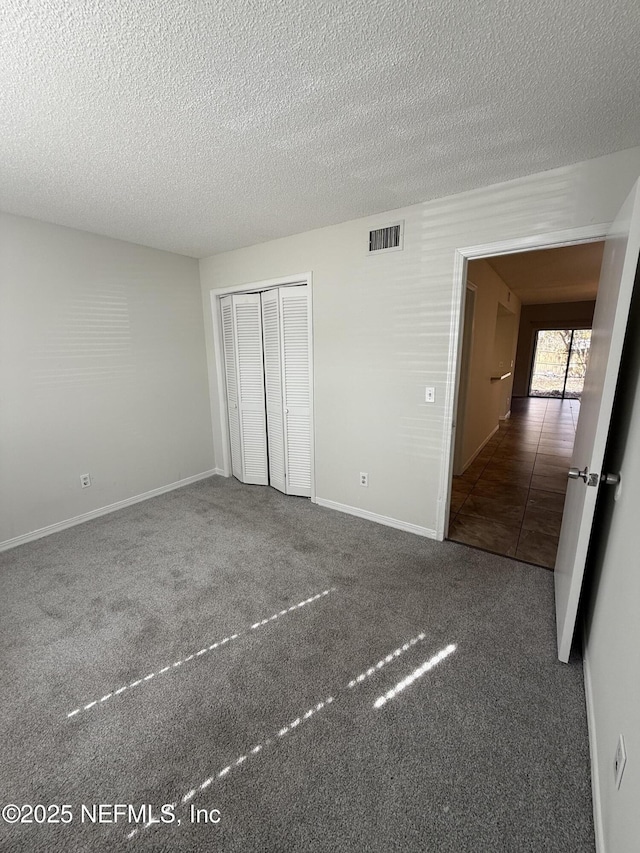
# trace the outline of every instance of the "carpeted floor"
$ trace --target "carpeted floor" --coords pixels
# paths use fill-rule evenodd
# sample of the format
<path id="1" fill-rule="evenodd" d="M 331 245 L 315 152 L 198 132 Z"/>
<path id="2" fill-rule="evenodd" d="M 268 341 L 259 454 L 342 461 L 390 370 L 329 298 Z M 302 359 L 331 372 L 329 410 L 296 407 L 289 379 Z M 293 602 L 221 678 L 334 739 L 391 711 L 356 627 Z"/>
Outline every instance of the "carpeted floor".
<path id="1" fill-rule="evenodd" d="M 594 848 L 584 690 L 581 661 L 556 662 L 552 573 L 450 542 L 438 543 L 314 506 L 308 501 L 214 477 L 0 555 L 0 780 L 3 804 L 68 804 L 72 808 L 46 816 L 71 823 L 40 824 L 44 811 L 36 810 L 33 823 L 0 824 L 0 849 L 14 851 L 147 850 L 160 851 L 345 851 L 462 853 L 548 851 L 584 853 Z M 138 824 L 103 808 L 103 822 L 94 824 L 80 804 L 149 804 L 156 819 L 164 803 L 173 823 Z"/>

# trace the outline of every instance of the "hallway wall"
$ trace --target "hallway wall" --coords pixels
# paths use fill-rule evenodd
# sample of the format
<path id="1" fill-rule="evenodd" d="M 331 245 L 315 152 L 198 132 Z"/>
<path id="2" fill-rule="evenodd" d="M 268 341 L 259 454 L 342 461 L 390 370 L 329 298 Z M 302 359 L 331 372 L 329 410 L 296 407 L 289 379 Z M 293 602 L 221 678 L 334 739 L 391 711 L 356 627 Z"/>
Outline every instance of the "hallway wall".
<path id="1" fill-rule="evenodd" d="M 496 430 L 500 419 L 508 412 L 513 376 L 501 381 L 492 381 L 492 377 L 512 371 L 520 312 L 520 300 L 507 286 L 485 259 L 472 261 L 468 264 L 467 279 L 476 286 L 472 344 L 470 353 L 468 386 L 464 411 L 458 411 L 456 428 L 462 430 L 459 456 L 454 463 L 454 474 L 462 473 Z"/>

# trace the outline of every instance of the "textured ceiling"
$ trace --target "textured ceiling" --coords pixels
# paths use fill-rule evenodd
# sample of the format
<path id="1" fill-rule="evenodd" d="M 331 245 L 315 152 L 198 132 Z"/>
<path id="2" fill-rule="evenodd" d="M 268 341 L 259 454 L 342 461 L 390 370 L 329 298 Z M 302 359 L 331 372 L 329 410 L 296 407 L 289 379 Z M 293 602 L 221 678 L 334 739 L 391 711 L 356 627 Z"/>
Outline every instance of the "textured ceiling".
<path id="1" fill-rule="evenodd" d="M 595 300 L 598 287 L 604 246 L 604 242 L 594 242 L 587 244 L 511 254 L 489 258 L 489 263 L 511 290 L 519 296 L 523 304 L 553 303 L 574 301 Z"/>
<path id="2" fill-rule="evenodd" d="M 343 2 L 285 0 L 4 0 L 0 41 L 0 209 L 195 256 L 202 256 L 528 174 L 640 144 L 640 88 L 639 81 L 640 7 L 637 0 L 519 0 L 347 0 Z"/>

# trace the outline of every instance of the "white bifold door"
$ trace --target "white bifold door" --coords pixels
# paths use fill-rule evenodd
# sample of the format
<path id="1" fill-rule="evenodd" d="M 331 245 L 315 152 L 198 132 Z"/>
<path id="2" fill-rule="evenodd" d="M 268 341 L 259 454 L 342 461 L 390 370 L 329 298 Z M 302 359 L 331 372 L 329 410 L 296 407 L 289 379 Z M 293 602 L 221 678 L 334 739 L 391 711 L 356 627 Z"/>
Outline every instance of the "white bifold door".
<path id="1" fill-rule="evenodd" d="M 309 314 L 307 285 L 272 289 L 261 293 L 262 304 L 269 469 L 270 484 L 288 495 L 311 496 L 311 446 Z"/>
<path id="2" fill-rule="evenodd" d="M 224 356 L 232 467 L 233 475 L 243 483 L 265 485 L 269 484 L 266 430 L 265 399 L 260 294 L 240 294 L 221 298 Z"/>
<path id="3" fill-rule="evenodd" d="M 310 332 L 308 290 L 306 284 L 272 289 L 258 294 L 232 295 L 221 300 L 226 381 L 233 474 L 244 483 L 269 484 L 286 494 L 311 496 L 311 411 Z"/>

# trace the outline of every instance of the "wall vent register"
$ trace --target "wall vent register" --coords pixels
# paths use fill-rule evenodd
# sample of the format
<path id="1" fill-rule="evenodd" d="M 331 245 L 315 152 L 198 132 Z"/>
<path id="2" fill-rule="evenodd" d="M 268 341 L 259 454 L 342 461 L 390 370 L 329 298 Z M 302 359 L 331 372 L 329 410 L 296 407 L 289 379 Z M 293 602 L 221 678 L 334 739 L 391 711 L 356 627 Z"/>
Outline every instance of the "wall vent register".
<path id="1" fill-rule="evenodd" d="M 376 253 L 394 250 L 401 250 L 403 247 L 403 223 L 402 222 L 369 231 L 369 238 L 368 249 L 369 253 Z"/>

